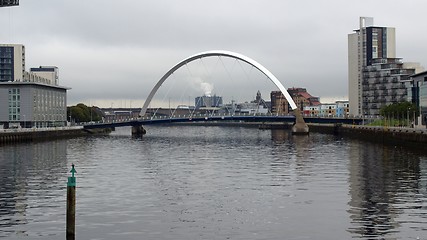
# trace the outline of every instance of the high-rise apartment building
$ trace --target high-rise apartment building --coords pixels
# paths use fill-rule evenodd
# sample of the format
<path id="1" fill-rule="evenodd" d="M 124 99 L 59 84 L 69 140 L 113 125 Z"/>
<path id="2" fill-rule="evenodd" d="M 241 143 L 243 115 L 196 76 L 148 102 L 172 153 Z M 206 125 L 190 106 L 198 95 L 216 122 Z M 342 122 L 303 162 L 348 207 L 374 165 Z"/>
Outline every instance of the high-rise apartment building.
<path id="1" fill-rule="evenodd" d="M 0 82 L 22 81 L 24 77 L 25 71 L 25 46 L 18 44 L 0 44 Z"/>
<path id="2" fill-rule="evenodd" d="M 378 27 L 374 26 L 374 20 L 370 17 L 360 17 L 359 22 L 360 29 L 354 30 L 354 33 L 348 35 L 348 70 L 349 92 L 349 109 L 350 115 L 359 116 L 363 114 L 363 73 L 364 67 L 372 64 L 372 59 L 381 58 L 395 58 L 395 51 L 396 47 L 395 40 L 395 29 L 388 27 Z"/>
<path id="3" fill-rule="evenodd" d="M 409 76 L 424 69 L 417 63 L 404 63 L 400 58 L 396 58 L 396 50 L 395 29 L 390 27 L 382 27 L 374 26 L 373 18 L 367 17 L 360 17 L 360 28 L 353 33 L 348 35 L 348 70 L 349 92 L 349 107 L 350 115 L 356 116 L 369 115 L 378 115 L 380 112 L 380 108 L 390 104 L 407 100 L 407 85 L 409 80 Z"/>

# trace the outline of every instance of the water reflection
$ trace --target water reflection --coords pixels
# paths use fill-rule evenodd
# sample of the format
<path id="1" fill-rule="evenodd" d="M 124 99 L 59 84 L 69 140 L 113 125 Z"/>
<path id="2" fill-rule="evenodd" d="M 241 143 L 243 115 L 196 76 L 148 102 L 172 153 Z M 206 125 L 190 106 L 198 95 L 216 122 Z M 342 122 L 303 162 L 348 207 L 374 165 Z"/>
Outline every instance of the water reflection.
<path id="1" fill-rule="evenodd" d="M 27 235 L 25 227 L 20 228 L 20 230 L 10 230 L 13 226 L 25 224 L 35 219 L 29 219 L 28 216 L 34 214 L 46 214 L 41 212 L 46 211 L 45 207 L 53 203 L 52 200 L 61 196 L 61 192 L 55 192 L 56 189 L 62 188 L 58 183 L 60 178 L 63 177 L 66 171 L 66 145 L 62 142 L 53 141 L 30 144 L 26 144 L 3 146 L 0 149 L 0 237 L 4 237 L 13 232 L 18 235 Z"/>
<path id="2" fill-rule="evenodd" d="M 420 201 L 425 201 L 426 195 L 419 195 L 421 178 L 420 157 L 403 149 L 392 146 L 386 146 L 374 144 L 351 144 L 349 157 L 350 159 L 349 170 L 350 174 L 349 178 L 351 199 L 349 203 L 350 207 L 349 211 L 351 220 L 353 226 L 348 230 L 352 233 L 364 238 L 393 236 L 396 232 L 409 231 L 404 234 L 410 234 L 415 238 L 420 236 L 419 232 L 421 225 L 415 222 L 409 229 L 401 225 L 404 224 L 407 206 Z M 412 217 L 419 217 L 426 218 L 425 211 L 419 213 Z"/>
<path id="3" fill-rule="evenodd" d="M 263 130 L 240 128 L 165 126 L 149 128 L 149 133 L 141 139 L 132 138 L 129 131 L 118 131 L 108 136 L 71 139 L 60 141 L 0 147 L 0 237 L 11 239 L 63 239 L 65 222 L 65 194 L 67 167 L 72 162 L 76 164 L 78 173 L 78 193 L 77 226 L 79 237 L 85 239 L 292 239 L 414 239 L 427 230 L 427 163 L 425 155 L 401 149 L 355 141 L 325 134 L 311 134 L 307 136 L 293 136 L 286 130 Z"/>

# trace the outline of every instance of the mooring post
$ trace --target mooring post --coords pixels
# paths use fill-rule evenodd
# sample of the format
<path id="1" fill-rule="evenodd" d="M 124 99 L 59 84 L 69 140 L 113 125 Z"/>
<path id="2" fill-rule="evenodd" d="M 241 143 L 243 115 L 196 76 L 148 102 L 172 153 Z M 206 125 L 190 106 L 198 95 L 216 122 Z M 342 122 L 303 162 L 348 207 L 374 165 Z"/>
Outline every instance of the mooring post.
<path id="1" fill-rule="evenodd" d="M 74 175 L 76 172 L 75 167 L 74 169 L 74 164 L 72 164 L 72 168 L 70 172 L 71 172 L 72 176 L 68 177 L 67 188 L 67 202 L 66 223 L 66 239 L 69 240 L 75 240 L 75 206 L 76 200 L 75 196 L 76 184 L 76 179 Z"/>

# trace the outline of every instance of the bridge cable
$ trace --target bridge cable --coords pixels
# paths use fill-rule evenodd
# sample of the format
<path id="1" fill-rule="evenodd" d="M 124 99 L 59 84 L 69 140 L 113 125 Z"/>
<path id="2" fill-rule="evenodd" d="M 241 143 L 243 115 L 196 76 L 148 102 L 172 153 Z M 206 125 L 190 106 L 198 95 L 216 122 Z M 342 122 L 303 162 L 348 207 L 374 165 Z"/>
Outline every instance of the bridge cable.
<path id="1" fill-rule="evenodd" d="M 193 117 L 196 110 L 196 106 L 200 103 L 200 99 L 202 98 L 198 98 L 198 100 L 195 104 L 195 107 L 193 111 L 191 112 L 190 110 L 190 117 Z M 194 78 L 194 76 L 192 72 L 190 70 L 187 64 L 185 64 L 186 68 L 189 73 L 191 78 Z"/>
<path id="2" fill-rule="evenodd" d="M 174 86 L 176 82 L 176 78 L 174 77 L 172 77 L 174 80 L 170 86 L 167 90 L 166 94 L 164 94 L 163 99 L 162 98 L 161 102 L 165 102 L 166 97 L 168 96 Z M 158 107 L 154 112 L 153 116 L 151 117 L 155 117 L 157 113 L 161 107 Z M 175 73 L 172 73 L 171 76 L 175 75 Z"/>
<path id="3" fill-rule="evenodd" d="M 211 71 L 209 71 L 204 62 L 202 58 L 201 57 L 201 62 L 205 70 L 207 78 L 212 80 L 211 75 L 212 77 L 212 72 L 214 72 L 214 71 L 218 65 L 218 63 L 221 59 L 220 60 L 220 56 L 218 56 L 214 66 Z M 214 102 L 214 106 L 217 106 L 219 103 L 220 98 L 215 98 L 216 102 Z M 212 109 L 212 112 L 209 112 L 209 109 L 208 112 L 212 117 L 213 113 L 214 115 L 215 109 Z M 221 92 L 220 90 L 219 92 Z M 215 95 L 216 97 L 216 94 Z"/>
<path id="4" fill-rule="evenodd" d="M 178 101 L 180 102 L 184 102 L 183 101 L 184 96 L 187 91 L 189 87 L 189 84 L 185 84 L 186 86 L 180 97 Z M 177 113 L 178 107 L 177 105 L 176 107 L 172 113 L 172 115 L 175 115 L 176 111 Z M 186 67 L 189 72 L 189 69 L 186 63 Z M 191 113 L 190 107 L 189 109 L 189 113 Z"/>
<path id="5" fill-rule="evenodd" d="M 243 67 L 240 61 L 238 62 L 240 67 L 244 73 L 246 78 L 247 78 L 248 82 L 253 82 L 253 80 L 249 77 L 247 73 Z M 256 116 L 256 113 L 257 115 L 259 109 L 259 105 L 258 104 L 256 111 L 254 112 L 254 116 Z M 251 70 L 255 67 L 251 66 Z"/>
<path id="6" fill-rule="evenodd" d="M 224 68 L 231 83 L 234 82 L 230 72 L 226 67 L 221 57 L 222 56 L 218 56 L 219 60 L 220 58 L 221 63 Z M 234 64 L 232 66 L 231 70 L 233 71 L 236 65 L 236 62 L 238 62 L 238 59 L 234 59 Z"/>

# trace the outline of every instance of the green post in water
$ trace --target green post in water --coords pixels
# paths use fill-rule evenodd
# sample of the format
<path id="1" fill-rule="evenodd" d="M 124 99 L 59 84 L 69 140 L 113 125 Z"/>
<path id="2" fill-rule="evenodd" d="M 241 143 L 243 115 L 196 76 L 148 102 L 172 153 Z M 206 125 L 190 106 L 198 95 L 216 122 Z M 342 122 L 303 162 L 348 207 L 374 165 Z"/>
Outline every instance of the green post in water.
<path id="1" fill-rule="evenodd" d="M 68 177 L 67 188 L 67 198 L 66 229 L 66 239 L 69 240 L 74 240 L 75 238 L 75 206 L 76 198 L 75 200 L 76 180 L 74 174 L 77 173 L 74 167 L 74 164 L 72 164 L 72 168 L 70 172 L 71 172 L 72 176 Z"/>

